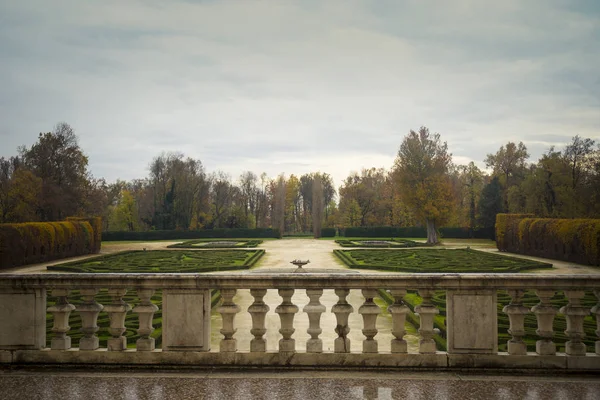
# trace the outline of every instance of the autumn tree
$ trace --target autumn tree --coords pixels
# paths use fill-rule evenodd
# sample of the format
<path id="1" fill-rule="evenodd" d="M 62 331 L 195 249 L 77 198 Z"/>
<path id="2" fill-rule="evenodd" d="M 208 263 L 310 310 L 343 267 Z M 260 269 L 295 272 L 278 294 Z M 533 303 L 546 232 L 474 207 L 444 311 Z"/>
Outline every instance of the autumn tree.
<path id="1" fill-rule="evenodd" d="M 432 135 L 427 127 L 421 127 L 418 132 L 412 131 L 405 137 L 399 149 L 395 164 L 395 172 L 401 192 L 402 200 L 414 210 L 415 214 L 419 219 L 424 220 L 427 228 L 427 244 L 435 244 L 439 242 L 437 228 L 447 220 L 453 208 L 452 190 L 450 186 L 448 173 L 451 162 L 451 155 L 447 150 L 447 144 L 440 141 L 440 135 L 436 133 Z"/>
<path id="2" fill-rule="evenodd" d="M 313 232 L 314 238 L 321 238 L 321 233 L 323 218 L 324 207 L 325 207 L 323 192 L 323 186 L 322 179 L 320 174 L 315 174 L 313 182 L 312 205 L 312 218 Z"/>
<path id="3" fill-rule="evenodd" d="M 40 133 L 37 142 L 28 149 L 24 146 L 19 149 L 20 157 L 23 161 L 24 166 L 42 180 L 42 191 L 38 213 L 40 219 L 45 221 L 60 220 L 72 215 L 76 215 L 84 212 L 85 194 L 85 188 L 89 178 L 87 169 L 88 159 L 79 146 L 77 137 L 71 126 L 65 123 L 59 123 L 52 132 Z"/>
<path id="4" fill-rule="evenodd" d="M 509 191 L 513 186 L 518 184 L 523 175 L 526 168 L 526 162 L 529 157 L 526 146 L 520 141 L 518 145 L 513 142 L 508 142 L 506 146 L 502 145 L 496 154 L 488 154 L 485 160 L 486 166 L 493 169 L 493 174 L 498 176 L 503 180 L 499 181 L 504 185 L 504 209 L 509 210 Z"/>

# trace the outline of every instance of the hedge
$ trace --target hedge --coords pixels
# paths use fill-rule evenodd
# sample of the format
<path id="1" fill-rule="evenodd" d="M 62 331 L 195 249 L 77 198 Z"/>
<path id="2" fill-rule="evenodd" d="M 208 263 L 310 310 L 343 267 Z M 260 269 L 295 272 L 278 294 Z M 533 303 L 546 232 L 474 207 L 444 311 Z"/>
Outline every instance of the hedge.
<path id="1" fill-rule="evenodd" d="M 0 269 L 10 268 L 18 266 L 49 261 L 63 258 L 95 253 L 99 246 L 96 241 L 97 236 L 91 224 L 86 220 L 71 219 L 67 221 L 53 222 L 41 222 L 6 224 L 0 224 Z"/>
<path id="2" fill-rule="evenodd" d="M 402 237 L 427 238 L 427 232 L 425 227 L 397 227 L 383 226 L 381 227 L 352 227 L 340 229 L 340 236 L 349 237 Z M 493 240 L 494 236 L 494 232 L 493 228 L 481 228 L 475 229 L 464 227 L 440 227 L 439 231 L 441 238 L 458 238 L 465 239 L 474 238 L 489 239 Z"/>
<path id="3" fill-rule="evenodd" d="M 164 240 L 191 239 L 214 238 L 282 238 L 278 229 L 264 228 L 249 229 L 241 228 L 234 228 L 230 229 L 222 228 L 217 229 L 197 230 L 182 231 L 178 230 L 160 230 L 139 232 L 121 231 L 114 231 L 102 232 L 102 241 L 141 241 Z"/>
<path id="4" fill-rule="evenodd" d="M 65 220 L 70 221 L 87 221 L 91 226 L 93 230 L 93 238 L 92 253 L 99 253 L 101 248 L 102 234 L 102 221 L 101 217 L 93 217 L 89 218 L 77 217 L 69 217 Z"/>
<path id="5" fill-rule="evenodd" d="M 336 235 L 336 228 L 322 228 L 321 231 L 321 237 L 335 237 Z"/>
<path id="6" fill-rule="evenodd" d="M 600 219 L 566 219 L 532 218 L 528 215 L 510 214 L 498 214 L 496 222 L 497 244 L 499 250 L 553 259 L 563 260 L 583 264 L 600 266 Z"/>

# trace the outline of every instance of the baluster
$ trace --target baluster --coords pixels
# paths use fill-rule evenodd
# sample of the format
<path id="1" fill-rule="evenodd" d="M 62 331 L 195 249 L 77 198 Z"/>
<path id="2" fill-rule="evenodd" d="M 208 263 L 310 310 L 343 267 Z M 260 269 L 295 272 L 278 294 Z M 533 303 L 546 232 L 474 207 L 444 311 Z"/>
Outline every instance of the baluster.
<path id="1" fill-rule="evenodd" d="M 250 332 L 255 337 L 251 340 L 250 347 L 250 352 L 266 352 L 266 340 L 262 337 L 266 333 L 265 322 L 265 318 L 267 313 L 270 309 L 263 299 L 267 292 L 267 289 L 251 289 L 250 292 L 254 298 L 254 302 L 249 306 L 248 311 L 251 315 L 252 319 L 252 328 Z"/>
<path id="2" fill-rule="evenodd" d="M 220 352 L 237 352 L 237 340 L 232 337 L 238 329 L 234 329 L 234 321 L 236 314 L 240 311 L 240 307 L 233 302 L 233 298 L 238 290 L 235 289 L 221 289 L 220 292 L 223 300 L 221 305 L 216 310 L 222 315 L 222 328 L 220 332 L 224 337 L 220 343 Z"/>
<path id="3" fill-rule="evenodd" d="M 419 353 L 423 354 L 436 353 L 436 345 L 433 337 L 434 333 L 433 324 L 434 316 L 439 314 L 439 310 L 432 304 L 433 290 L 427 289 L 419 289 L 418 292 L 422 299 L 422 304 L 415 306 L 415 312 L 420 316 L 420 327 L 418 331 L 421 337 L 419 343 Z"/>
<path id="4" fill-rule="evenodd" d="M 556 344 L 552 341 L 553 335 L 553 322 L 554 318 L 557 313 L 556 307 L 553 306 L 550 301 L 555 294 L 555 290 L 536 290 L 535 292 L 540 301 L 538 304 L 532 307 L 531 311 L 536 315 L 538 328 L 535 333 L 541 338 L 536 341 L 536 352 L 540 355 L 556 355 Z"/>
<path id="5" fill-rule="evenodd" d="M 70 314 L 76 307 L 68 302 L 69 289 L 53 289 L 51 295 L 57 298 L 55 305 L 48 307 L 47 311 L 53 315 L 53 320 L 54 324 L 52 330 L 55 334 L 51 341 L 51 350 L 67 350 L 71 348 L 71 337 L 66 335 L 70 329 L 69 322 Z"/>
<path id="6" fill-rule="evenodd" d="M 140 337 L 136 342 L 137 351 L 153 351 L 155 348 L 155 339 L 149 336 L 153 333 L 154 329 L 152 325 L 153 317 L 158 308 L 156 305 L 151 302 L 151 297 L 155 294 L 155 289 L 137 289 L 137 293 L 140 300 L 140 303 L 134 307 L 132 311 L 138 315 L 139 324 L 138 327 L 137 332 Z"/>
<path id="7" fill-rule="evenodd" d="M 127 342 L 126 337 L 121 335 L 126 331 L 125 324 L 126 313 L 131 310 L 131 306 L 124 301 L 123 298 L 127 291 L 126 289 L 109 289 L 108 294 L 112 299 L 112 303 L 104 307 L 104 311 L 108 313 L 110 324 L 108 331 L 112 337 L 107 342 L 108 351 L 121 351 L 127 349 Z"/>
<path id="8" fill-rule="evenodd" d="M 406 295 L 406 290 L 402 289 L 393 289 L 389 291 L 394 298 L 394 303 L 387 308 L 392 317 L 392 333 L 395 338 L 391 340 L 391 353 L 407 353 L 407 343 L 403 338 L 406 332 L 405 329 L 406 315 L 410 310 L 403 301 L 404 296 Z"/>
<path id="9" fill-rule="evenodd" d="M 279 353 L 295 352 L 295 339 L 290 338 L 295 331 L 293 324 L 294 315 L 298 312 L 299 308 L 290 301 L 294 293 L 294 289 L 279 289 L 278 292 L 282 299 L 282 303 L 276 307 L 275 312 L 279 315 L 281 323 L 281 328 L 279 331 L 283 337 L 279 342 Z"/>
<path id="10" fill-rule="evenodd" d="M 591 313 L 595 315 L 596 319 L 597 326 L 597 330 L 595 332 L 598 339 L 600 339 L 600 290 L 595 290 L 594 293 L 598 300 L 598 303 L 591 309 Z M 595 341 L 595 353 L 600 356 L 600 340 Z"/>
<path id="11" fill-rule="evenodd" d="M 362 293 L 365 298 L 364 304 L 360 306 L 358 311 L 362 316 L 364 329 L 361 331 L 366 338 L 363 342 L 363 353 L 378 353 L 378 342 L 373 338 L 377 335 L 376 322 L 377 316 L 381 313 L 381 309 L 374 303 L 373 299 L 377 294 L 377 290 L 373 289 L 363 289 Z"/>
<path id="12" fill-rule="evenodd" d="M 335 289 L 335 294 L 339 297 L 338 301 L 332 308 L 331 312 L 335 314 L 337 323 L 335 330 L 339 337 L 334 340 L 334 353 L 350 353 L 351 348 L 351 344 L 350 340 L 347 336 L 350 331 L 348 323 L 349 314 L 354 311 L 353 307 L 347 302 L 346 298 L 349 293 L 349 289 Z"/>
<path id="13" fill-rule="evenodd" d="M 306 332 L 312 337 L 306 342 L 306 350 L 310 353 L 321 353 L 323 350 L 322 340 L 318 336 L 322 333 L 322 329 L 320 327 L 320 322 L 321 314 L 326 311 L 326 307 L 321 304 L 319 300 L 323 293 L 323 289 L 307 289 L 306 292 L 310 300 L 308 304 L 303 309 L 304 312 L 308 314 L 309 322 L 309 327 Z"/>
<path id="14" fill-rule="evenodd" d="M 99 338 L 94 334 L 98 331 L 97 318 L 100 312 L 103 308 L 103 306 L 95 301 L 95 297 L 99 290 L 95 288 L 90 289 L 81 289 L 80 292 L 84 302 L 75 308 L 81 314 L 82 324 L 81 332 L 85 335 L 80 339 L 79 346 L 79 350 L 96 350 L 99 346 Z"/>
<path id="15" fill-rule="evenodd" d="M 564 314 L 566 318 L 567 326 L 565 333 L 570 339 L 565 345 L 565 354 L 573 356 L 586 356 L 586 345 L 581 341 L 585 336 L 583 324 L 584 317 L 590 314 L 587 308 L 581 305 L 581 299 L 585 296 L 585 292 L 582 290 L 565 290 L 564 293 L 568 300 L 568 304 L 560 309 L 560 313 Z"/>
<path id="16" fill-rule="evenodd" d="M 508 332 L 512 337 L 507 343 L 507 347 L 509 355 L 527 355 L 527 348 L 526 344 L 522 339 L 525 335 L 524 319 L 526 314 L 528 314 L 530 310 L 522 304 L 522 299 L 524 294 L 524 290 L 507 290 L 508 293 L 511 298 L 511 302 L 503 308 L 503 312 L 508 315 L 510 326 Z"/>

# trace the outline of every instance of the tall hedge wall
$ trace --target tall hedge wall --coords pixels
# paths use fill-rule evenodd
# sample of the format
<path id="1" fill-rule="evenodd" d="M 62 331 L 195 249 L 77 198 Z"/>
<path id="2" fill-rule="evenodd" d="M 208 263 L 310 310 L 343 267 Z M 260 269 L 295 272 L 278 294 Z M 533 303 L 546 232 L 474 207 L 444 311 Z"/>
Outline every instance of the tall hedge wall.
<path id="1" fill-rule="evenodd" d="M 67 221 L 34 223 L 0 224 L 0 269 L 8 268 L 86 254 L 94 253 L 100 246 L 97 242 L 97 236 L 91 224 L 86 220 L 71 219 Z M 94 224 L 99 223 L 94 219 Z"/>
<path id="2" fill-rule="evenodd" d="M 101 217 L 92 217 L 88 218 L 76 217 L 68 217 L 66 221 L 84 221 L 88 222 L 91 226 L 93 230 L 94 237 L 93 244 L 92 253 L 99 253 L 101 248 L 102 236 L 102 221 Z"/>
<path id="3" fill-rule="evenodd" d="M 161 230 L 141 232 L 115 231 L 102 232 L 102 241 L 133 241 L 138 240 L 142 241 L 161 240 L 192 239 L 215 238 L 280 238 L 281 235 L 278 229 L 264 228 L 249 229 L 239 228 L 228 229 L 225 228 L 221 229 L 193 230 L 188 231 L 168 230 Z"/>
<path id="4" fill-rule="evenodd" d="M 398 237 L 427 238 L 427 232 L 425 227 L 394 227 L 385 226 L 381 227 L 351 227 L 340 230 L 340 236 L 349 237 Z M 473 229 L 464 227 L 440 227 L 439 231 L 442 238 L 463 238 L 465 239 L 472 238 L 493 239 L 494 231 L 490 228 Z"/>
<path id="5" fill-rule="evenodd" d="M 600 219 L 565 219 L 533 218 L 529 215 L 507 214 L 498 214 L 496 222 L 496 233 L 498 238 L 497 245 L 499 250 L 579 263 L 600 266 Z"/>

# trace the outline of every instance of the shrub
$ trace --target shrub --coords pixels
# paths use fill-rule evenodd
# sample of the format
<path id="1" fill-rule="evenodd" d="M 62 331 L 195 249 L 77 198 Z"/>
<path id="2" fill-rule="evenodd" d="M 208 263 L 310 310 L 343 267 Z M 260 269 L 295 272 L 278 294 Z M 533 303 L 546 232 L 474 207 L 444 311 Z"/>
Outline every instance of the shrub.
<path id="1" fill-rule="evenodd" d="M 140 232 L 120 231 L 116 231 L 102 232 L 102 241 L 133 241 L 137 240 L 141 241 L 164 240 L 191 239 L 216 238 L 282 238 L 278 229 L 264 228 L 247 229 L 243 228 L 235 228 L 231 229 L 221 228 L 216 229 L 182 231 L 176 230 L 161 230 Z"/>
<path id="2" fill-rule="evenodd" d="M 42 222 L 7 224 L 0 224 L 0 269 L 35 263 L 39 263 L 62 258 L 93 253 L 95 246 L 94 240 L 95 234 L 91 224 L 87 220 L 71 219 L 67 221 L 53 222 Z"/>
<path id="3" fill-rule="evenodd" d="M 519 241 L 518 238 L 518 223 L 524 218 L 533 217 L 533 214 L 501 214 L 496 215 L 495 231 L 497 248 L 501 251 L 518 252 Z"/>
<path id="4" fill-rule="evenodd" d="M 336 229 L 334 228 L 322 228 L 321 231 L 321 237 L 335 237 L 336 235 Z"/>

